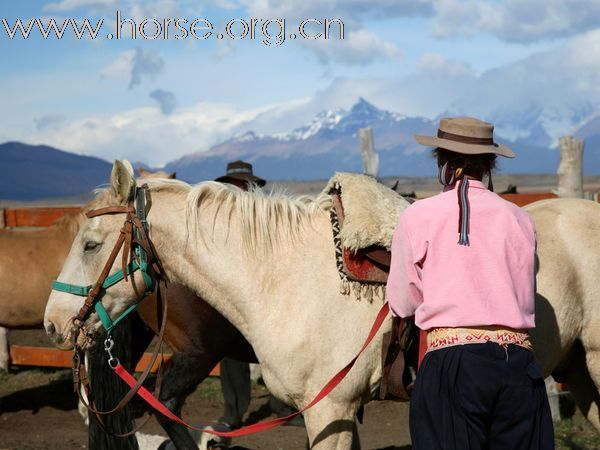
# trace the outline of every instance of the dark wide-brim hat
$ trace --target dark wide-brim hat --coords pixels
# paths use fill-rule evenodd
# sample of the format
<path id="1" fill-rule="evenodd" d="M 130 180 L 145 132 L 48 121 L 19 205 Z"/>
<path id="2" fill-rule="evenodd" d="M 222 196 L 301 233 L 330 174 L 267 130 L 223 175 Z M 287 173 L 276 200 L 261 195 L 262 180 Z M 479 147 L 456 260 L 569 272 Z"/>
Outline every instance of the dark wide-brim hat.
<path id="1" fill-rule="evenodd" d="M 227 164 L 227 170 L 225 175 L 215 179 L 215 181 L 229 183 L 233 180 L 240 180 L 255 184 L 260 187 L 262 187 L 266 184 L 266 180 L 256 176 L 253 173 L 253 169 L 252 164 L 239 160 Z"/>
<path id="2" fill-rule="evenodd" d="M 511 158 L 516 156 L 514 152 L 506 146 L 494 142 L 493 137 L 494 125 L 475 118 L 467 117 L 460 117 L 456 118 L 441 118 L 437 136 L 413 135 L 418 143 L 430 147 L 437 148 L 441 148 L 463 154 L 479 154 L 492 153 Z"/>

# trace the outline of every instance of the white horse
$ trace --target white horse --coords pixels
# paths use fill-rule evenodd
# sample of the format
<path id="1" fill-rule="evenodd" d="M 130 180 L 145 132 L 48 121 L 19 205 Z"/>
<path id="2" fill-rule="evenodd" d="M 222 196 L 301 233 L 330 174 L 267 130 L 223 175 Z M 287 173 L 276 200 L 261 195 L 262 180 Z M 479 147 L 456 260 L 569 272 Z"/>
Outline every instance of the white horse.
<path id="1" fill-rule="evenodd" d="M 267 386 L 275 396 L 298 408 L 305 406 L 337 371 L 346 365 L 360 348 L 382 303 L 359 301 L 354 297 L 341 294 L 330 221 L 328 213 L 331 203 L 329 196 L 322 196 L 313 201 L 245 192 L 233 186 L 212 182 L 203 183 L 194 188 L 177 181 L 148 181 L 152 197 L 152 207 L 148 217 L 152 240 L 170 281 L 188 286 L 229 319 L 253 345 Z M 344 381 L 324 400 L 304 414 L 307 431 L 312 448 L 337 449 L 359 448 L 355 419 L 357 408 L 373 397 L 381 378 L 381 332 Z M 88 220 L 79 231 L 59 278 L 63 282 L 75 284 L 94 283 L 115 243 L 124 219 L 123 215 L 107 215 Z M 69 335 L 73 318 L 83 303 L 81 298 L 55 291 L 51 294 L 46 308 L 45 323 L 58 347 L 71 348 Z M 96 198 L 98 207 L 125 203 L 136 180 L 122 163 L 116 161 L 111 178 L 111 187 Z M 130 283 L 122 282 L 108 290 L 102 301 L 110 314 L 117 315 L 137 299 Z M 94 337 L 101 325 L 95 313 L 86 323 L 87 346 L 95 344 Z M 143 283 L 137 272 L 133 284 Z"/>
<path id="2" fill-rule="evenodd" d="M 193 187 L 174 181 L 149 181 L 153 202 L 149 217 L 151 236 L 169 278 L 196 291 L 234 324 L 253 345 L 269 390 L 283 400 L 299 408 L 307 404 L 330 378 L 354 356 L 366 336 L 380 304 L 341 295 L 329 215 L 330 201 L 327 195 L 310 200 L 243 192 L 230 186 L 209 182 Z M 584 200 L 551 200 L 532 205 L 528 210 L 536 222 L 539 258 L 537 312 L 537 327 L 532 334 L 536 355 L 547 373 L 561 368 L 585 415 L 600 429 L 598 417 L 598 387 L 600 383 L 600 332 L 594 323 L 600 323 L 599 286 L 595 279 L 600 272 L 600 246 L 594 238 L 600 227 L 600 205 Z M 311 448 L 359 448 L 354 417 L 359 406 L 373 397 L 381 377 L 381 332 L 347 377 L 326 399 L 304 414 Z M 123 220 L 122 216 L 101 216 L 87 221 L 77 236 L 59 279 L 65 283 L 88 284 L 94 283 L 114 244 Z M 55 330 L 52 336 L 58 346 L 69 349 L 71 323 L 82 303 L 81 299 L 59 292 L 52 292 L 44 317 L 47 329 Z M 111 187 L 97 198 L 99 207 L 124 204 L 136 181 L 121 163 L 116 161 L 111 178 Z M 137 299 L 130 283 L 121 283 L 107 290 L 103 302 L 110 313 L 116 315 Z M 94 336 L 101 326 L 94 314 L 85 324 L 87 347 L 95 344 Z M 579 340 L 587 354 L 587 363 L 575 349 Z"/>
<path id="3" fill-rule="evenodd" d="M 537 237 L 537 255 L 538 261 L 536 305 L 536 328 L 531 331 L 532 341 L 536 357 L 543 367 L 545 375 L 556 372 L 565 380 L 583 414 L 600 431 L 600 228 L 600 204 L 589 200 L 577 199 L 551 199 L 537 202 L 525 207 L 535 222 Z"/>

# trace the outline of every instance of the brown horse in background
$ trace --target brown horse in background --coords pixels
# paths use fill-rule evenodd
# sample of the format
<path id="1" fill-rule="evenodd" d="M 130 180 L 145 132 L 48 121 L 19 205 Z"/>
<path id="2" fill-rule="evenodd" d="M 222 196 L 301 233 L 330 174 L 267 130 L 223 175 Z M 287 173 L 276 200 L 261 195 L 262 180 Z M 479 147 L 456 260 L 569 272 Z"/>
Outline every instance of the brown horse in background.
<path id="1" fill-rule="evenodd" d="M 9 362 L 8 343 L 8 329 L 41 327 L 43 320 L 45 304 L 50 291 L 51 283 L 60 271 L 63 263 L 69 251 L 69 246 L 76 234 L 83 220 L 83 215 L 69 215 L 60 219 L 50 227 L 39 230 L 16 231 L 0 229 L 0 290 L 0 327 L 2 327 L 0 342 L 0 367 L 6 370 Z"/>

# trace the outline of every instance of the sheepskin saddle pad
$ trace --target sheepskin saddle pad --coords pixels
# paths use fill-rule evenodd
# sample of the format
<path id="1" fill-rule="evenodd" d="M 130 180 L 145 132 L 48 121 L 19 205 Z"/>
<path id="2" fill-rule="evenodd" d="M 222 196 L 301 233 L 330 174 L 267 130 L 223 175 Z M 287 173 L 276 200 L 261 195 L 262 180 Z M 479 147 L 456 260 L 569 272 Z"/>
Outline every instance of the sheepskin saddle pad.
<path id="1" fill-rule="evenodd" d="M 336 173 L 329 181 L 324 192 L 332 196 L 333 206 L 331 213 L 332 224 L 336 243 L 336 256 L 338 260 L 338 270 L 343 271 L 350 281 L 373 283 L 386 283 L 389 270 L 392 237 L 402 211 L 408 207 L 410 203 L 395 191 L 380 183 L 372 177 L 360 174 L 344 173 Z"/>

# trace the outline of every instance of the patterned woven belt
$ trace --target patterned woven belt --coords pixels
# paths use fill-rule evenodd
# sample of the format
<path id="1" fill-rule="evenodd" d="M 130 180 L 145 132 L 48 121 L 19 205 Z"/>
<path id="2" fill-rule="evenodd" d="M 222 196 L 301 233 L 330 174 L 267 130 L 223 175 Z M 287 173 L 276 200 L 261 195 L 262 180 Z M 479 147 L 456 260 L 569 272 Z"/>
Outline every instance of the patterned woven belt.
<path id="1" fill-rule="evenodd" d="M 531 351 L 532 347 L 529 338 L 529 334 L 527 330 L 519 330 L 497 326 L 486 326 L 484 327 L 437 328 L 430 329 L 427 334 L 427 352 L 451 346 L 470 344 L 476 344 L 490 342 L 495 342 L 502 346 L 506 346 L 512 344 L 523 347 Z"/>

